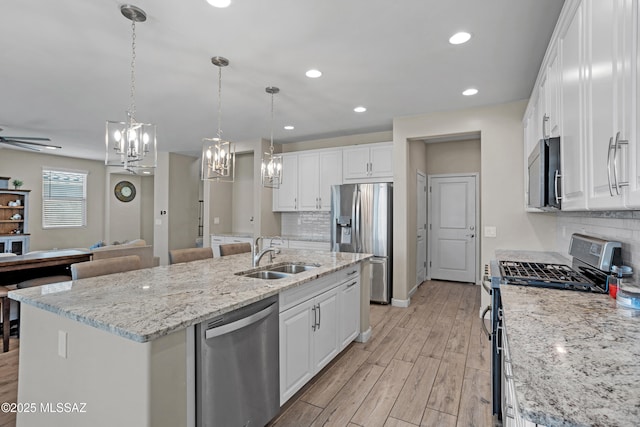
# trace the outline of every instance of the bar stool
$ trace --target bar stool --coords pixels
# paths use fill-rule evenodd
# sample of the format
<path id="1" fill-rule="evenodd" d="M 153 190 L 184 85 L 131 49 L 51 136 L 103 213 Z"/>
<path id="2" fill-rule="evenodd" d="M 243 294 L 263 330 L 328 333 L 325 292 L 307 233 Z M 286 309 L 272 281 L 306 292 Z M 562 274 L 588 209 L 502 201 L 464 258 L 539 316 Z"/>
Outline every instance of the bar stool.
<path id="1" fill-rule="evenodd" d="M 3 352 L 7 352 L 9 349 L 10 321 L 10 300 L 8 296 L 9 289 L 4 286 L 0 286 L 0 303 L 2 307 L 2 332 L 3 348 Z"/>
<path id="2" fill-rule="evenodd" d="M 213 252 L 211 247 L 204 248 L 197 248 L 177 249 L 169 251 L 169 256 L 170 264 L 182 263 L 187 262 L 206 259 L 213 258 Z"/>

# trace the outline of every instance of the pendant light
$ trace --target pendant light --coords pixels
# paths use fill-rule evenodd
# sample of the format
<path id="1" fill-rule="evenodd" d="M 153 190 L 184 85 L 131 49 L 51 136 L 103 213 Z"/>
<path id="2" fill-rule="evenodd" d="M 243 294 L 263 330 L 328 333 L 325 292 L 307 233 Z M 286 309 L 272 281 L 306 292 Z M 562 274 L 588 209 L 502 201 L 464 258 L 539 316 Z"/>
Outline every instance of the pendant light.
<path id="1" fill-rule="evenodd" d="M 274 119 L 274 95 L 279 93 L 279 88 L 271 86 L 264 90 L 271 95 L 271 126 L 270 149 L 270 153 L 264 153 L 261 166 L 261 179 L 263 187 L 275 188 L 279 188 L 282 181 L 282 155 L 274 155 L 273 137 Z"/>
<path id="2" fill-rule="evenodd" d="M 132 37 L 131 79 L 130 92 L 130 105 L 127 113 L 127 121 L 121 122 L 107 121 L 105 139 L 106 150 L 105 165 L 110 166 L 120 167 L 134 174 L 152 175 L 157 163 L 156 126 L 152 124 L 141 123 L 136 121 L 135 86 L 136 34 L 135 29 L 136 22 L 146 22 L 146 14 L 143 10 L 135 6 L 126 4 L 121 6 L 121 13 L 131 21 Z"/>
<path id="3" fill-rule="evenodd" d="M 211 59 L 212 64 L 218 67 L 218 129 L 216 138 L 204 138 L 202 150 L 202 179 L 227 182 L 233 182 L 235 171 L 235 151 L 234 144 L 228 141 L 223 140 L 221 126 L 221 96 L 222 68 L 230 65 L 227 58 L 216 56 Z"/>

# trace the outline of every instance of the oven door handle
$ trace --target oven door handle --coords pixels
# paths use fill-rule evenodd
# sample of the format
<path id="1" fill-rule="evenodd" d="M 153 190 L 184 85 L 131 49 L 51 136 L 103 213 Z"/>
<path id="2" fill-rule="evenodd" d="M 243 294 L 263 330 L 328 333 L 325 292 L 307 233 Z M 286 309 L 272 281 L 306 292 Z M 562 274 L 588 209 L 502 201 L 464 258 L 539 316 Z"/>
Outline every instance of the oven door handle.
<path id="1" fill-rule="evenodd" d="M 489 295 L 492 295 L 492 291 L 490 287 L 485 283 L 490 282 L 490 280 L 489 276 L 484 276 L 482 281 L 481 284 L 482 286 Z"/>
<path id="2" fill-rule="evenodd" d="M 491 341 L 491 334 L 487 328 L 485 324 L 485 319 L 486 313 L 490 311 L 491 309 L 491 305 L 488 305 L 483 311 L 481 315 L 481 324 L 482 328 L 486 334 L 489 341 Z"/>

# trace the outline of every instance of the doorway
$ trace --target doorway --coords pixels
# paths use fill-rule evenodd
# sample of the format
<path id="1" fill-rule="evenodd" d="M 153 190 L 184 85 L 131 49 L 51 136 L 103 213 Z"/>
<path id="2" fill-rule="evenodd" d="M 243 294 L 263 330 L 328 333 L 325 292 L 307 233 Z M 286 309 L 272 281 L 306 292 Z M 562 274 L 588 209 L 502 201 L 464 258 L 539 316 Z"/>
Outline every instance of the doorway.
<path id="1" fill-rule="evenodd" d="M 467 174 L 428 175 L 428 222 L 429 226 L 428 241 L 428 275 L 430 279 L 477 283 L 479 246 L 477 237 L 478 211 L 478 173 Z"/>
<path id="2" fill-rule="evenodd" d="M 417 204 L 416 222 L 417 226 L 416 259 L 416 287 L 426 280 L 427 276 L 427 190 L 427 178 L 425 174 L 417 170 L 416 196 Z"/>

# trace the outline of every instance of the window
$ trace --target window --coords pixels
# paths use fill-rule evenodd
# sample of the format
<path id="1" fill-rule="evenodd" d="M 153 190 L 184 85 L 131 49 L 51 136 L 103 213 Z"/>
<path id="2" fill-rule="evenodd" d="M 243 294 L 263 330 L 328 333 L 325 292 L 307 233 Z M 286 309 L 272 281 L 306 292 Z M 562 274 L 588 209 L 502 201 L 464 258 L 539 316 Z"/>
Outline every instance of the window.
<path id="1" fill-rule="evenodd" d="M 66 228 L 81 227 L 86 225 L 86 188 L 87 172 L 78 172 L 43 169 L 42 179 L 43 183 L 43 228 Z"/>

